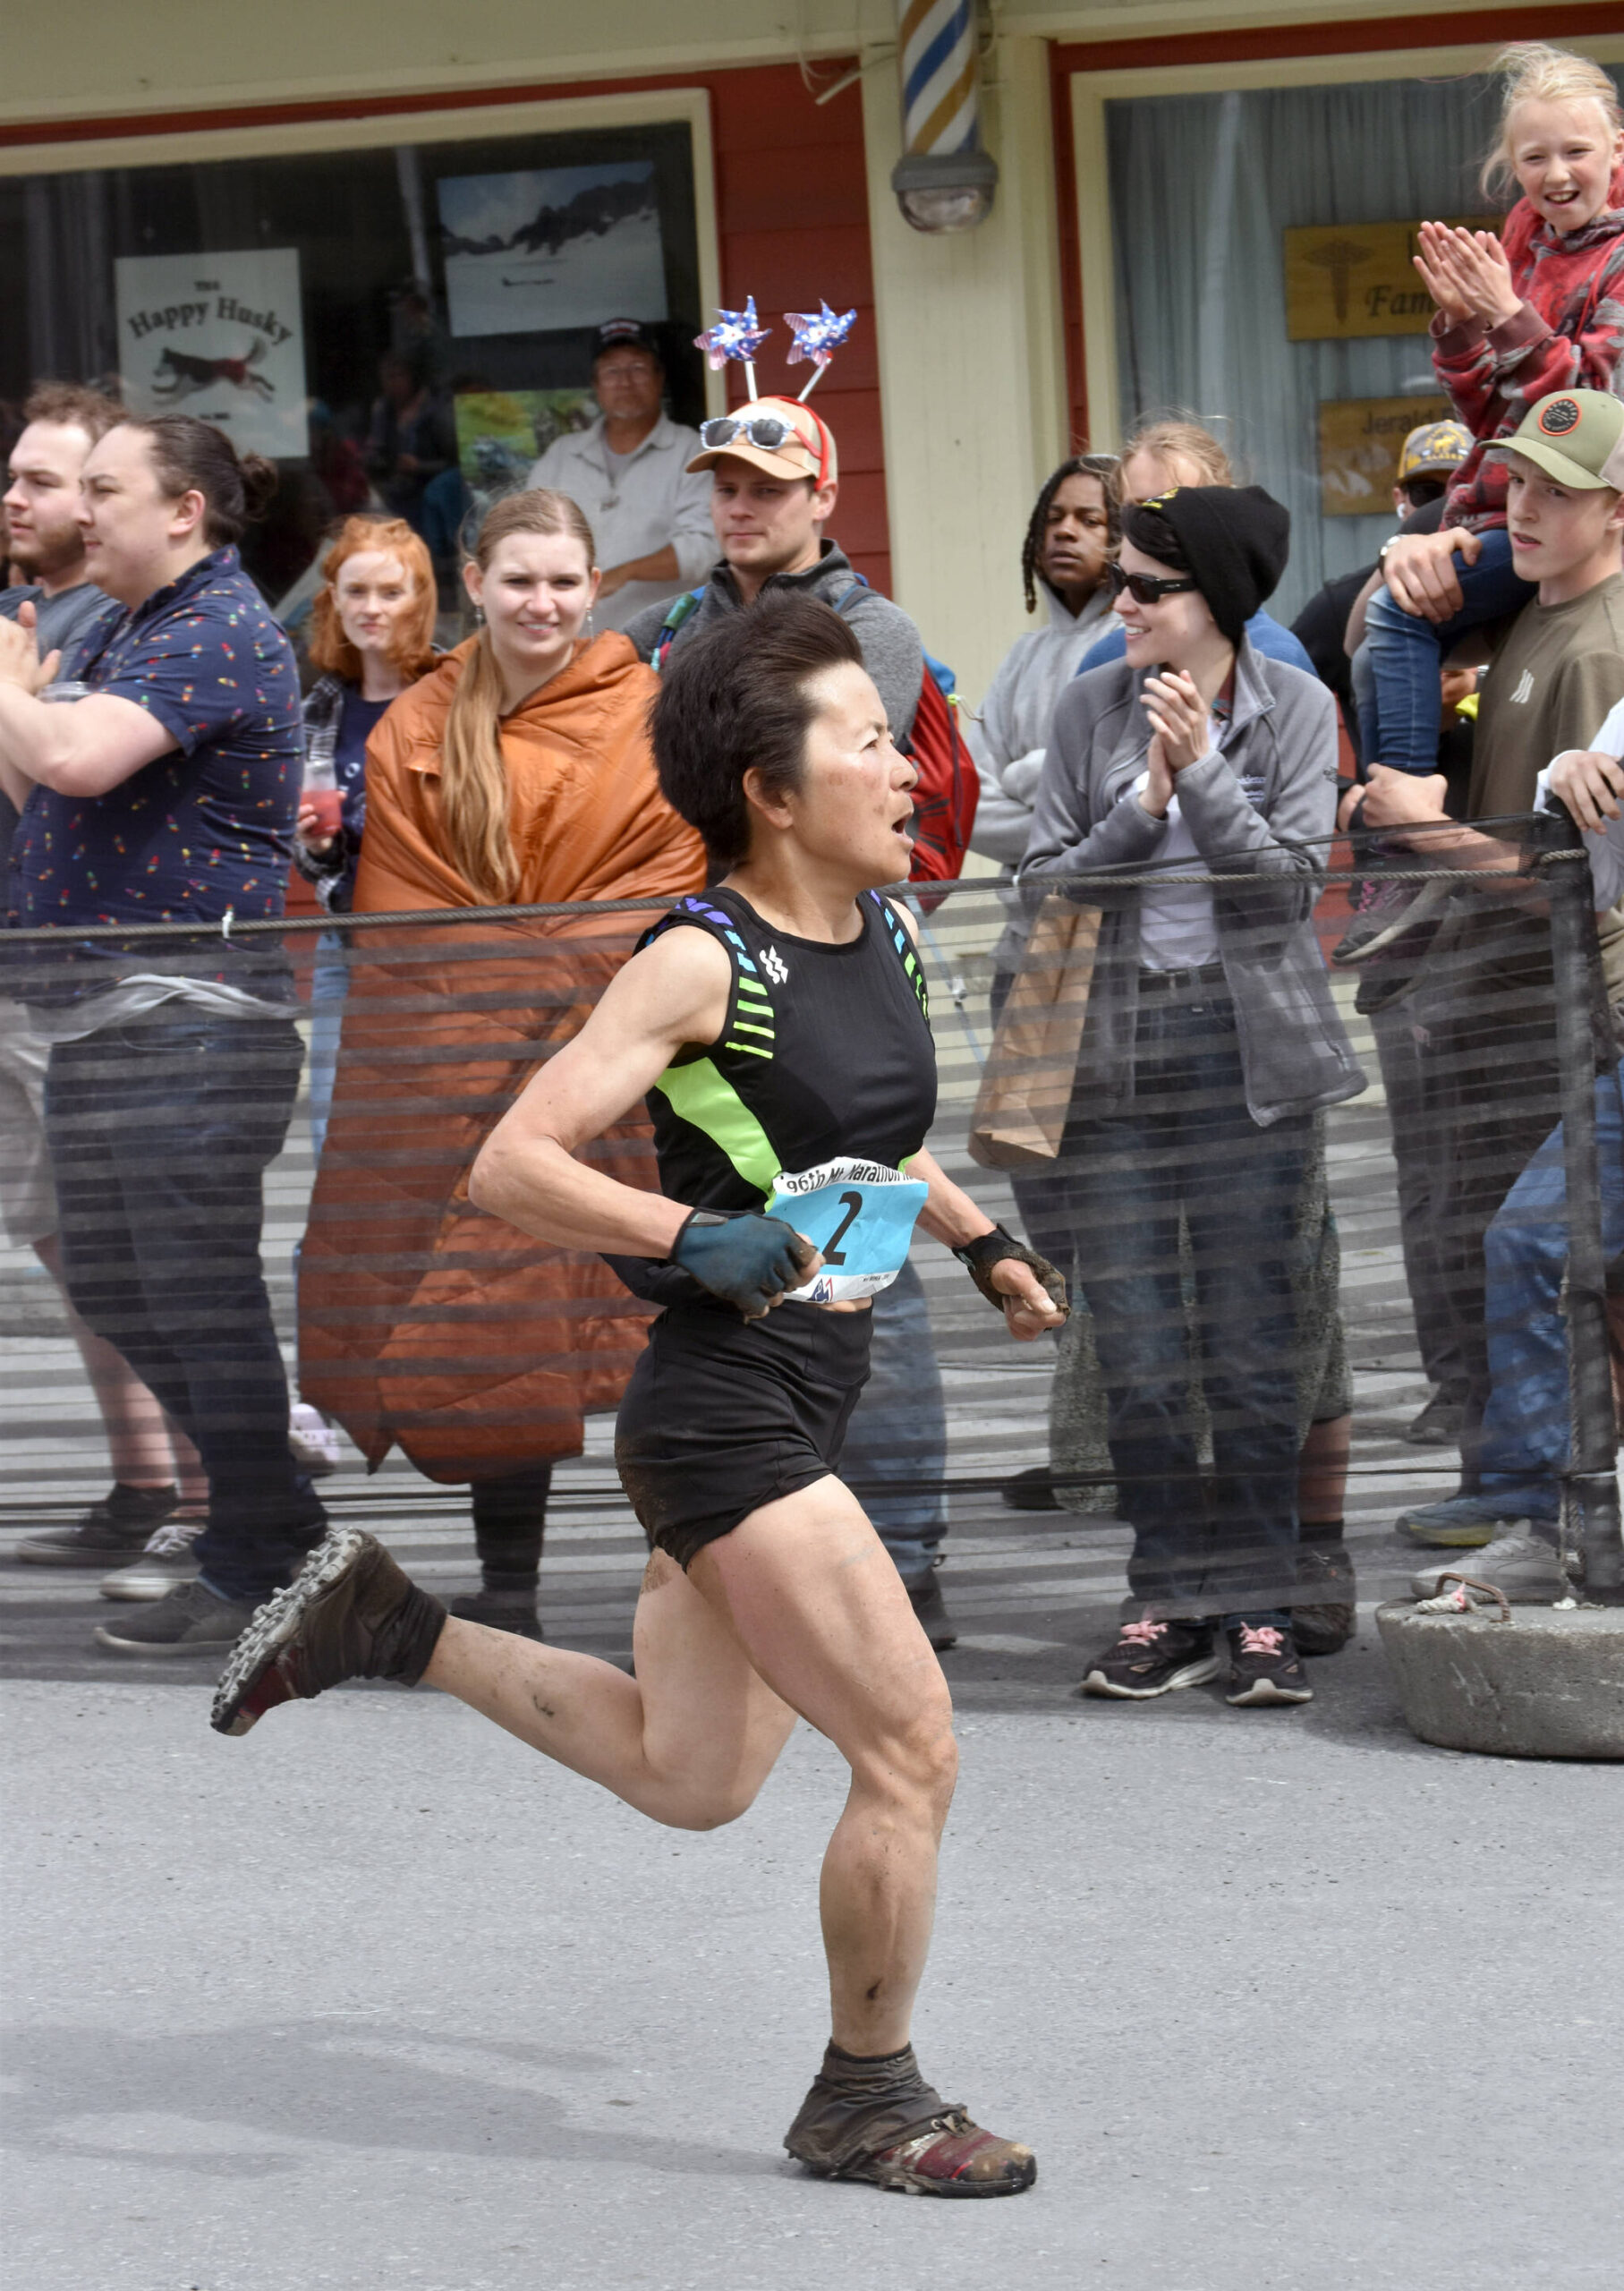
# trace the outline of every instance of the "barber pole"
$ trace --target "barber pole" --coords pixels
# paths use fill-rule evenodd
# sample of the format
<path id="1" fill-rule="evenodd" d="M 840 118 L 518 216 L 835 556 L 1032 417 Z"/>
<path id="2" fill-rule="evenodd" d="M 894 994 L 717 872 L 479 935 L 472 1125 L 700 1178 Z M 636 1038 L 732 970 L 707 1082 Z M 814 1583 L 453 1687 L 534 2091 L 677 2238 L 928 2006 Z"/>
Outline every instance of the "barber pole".
<path id="1" fill-rule="evenodd" d="M 911 155 L 950 155 L 974 148 L 978 136 L 977 67 L 974 12 L 971 0 L 899 0 L 899 43 L 903 99 L 905 150 Z"/>
<path id="2" fill-rule="evenodd" d="M 898 0 L 898 52 L 903 116 L 903 154 L 891 177 L 905 218 L 915 228 L 931 234 L 972 229 L 990 211 L 999 171 L 982 146 L 978 81 L 978 23 L 975 0 Z"/>

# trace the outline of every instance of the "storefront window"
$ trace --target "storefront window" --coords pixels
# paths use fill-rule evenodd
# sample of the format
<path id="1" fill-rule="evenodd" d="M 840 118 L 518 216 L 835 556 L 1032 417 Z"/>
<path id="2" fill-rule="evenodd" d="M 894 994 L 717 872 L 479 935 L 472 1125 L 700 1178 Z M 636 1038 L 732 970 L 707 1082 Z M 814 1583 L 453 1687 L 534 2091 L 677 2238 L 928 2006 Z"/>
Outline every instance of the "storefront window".
<path id="1" fill-rule="evenodd" d="M 0 294 L 13 319 L 0 338 L 0 399 L 13 410 L 36 378 L 98 380 L 117 386 L 136 412 L 185 411 L 221 423 L 240 447 L 276 457 L 284 475 L 269 517 L 243 544 L 247 566 L 274 603 L 296 592 L 334 518 L 369 505 L 405 515 L 425 535 L 449 592 L 458 528 L 476 498 L 519 478 L 559 428 L 590 419 L 591 350 L 597 325 L 617 315 L 643 319 L 665 345 L 669 405 L 681 421 L 703 418 L 702 364 L 692 341 L 701 322 L 693 159 L 686 123 L 0 179 Z"/>
<path id="2" fill-rule="evenodd" d="M 1288 619 L 1325 579 L 1369 563 L 1392 527 L 1390 474 L 1405 430 L 1445 411 L 1432 370 L 1426 328 L 1433 306 L 1408 261 L 1413 227 L 1421 218 L 1484 217 L 1477 172 L 1498 124 L 1498 94 L 1482 80 L 1457 78 L 1110 99 L 1106 105 L 1121 422 L 1180 410 L 1218 430 L 1246 473 L 1288 504 L 1293 517 L 1292 560 L 1275 610 Z"/>

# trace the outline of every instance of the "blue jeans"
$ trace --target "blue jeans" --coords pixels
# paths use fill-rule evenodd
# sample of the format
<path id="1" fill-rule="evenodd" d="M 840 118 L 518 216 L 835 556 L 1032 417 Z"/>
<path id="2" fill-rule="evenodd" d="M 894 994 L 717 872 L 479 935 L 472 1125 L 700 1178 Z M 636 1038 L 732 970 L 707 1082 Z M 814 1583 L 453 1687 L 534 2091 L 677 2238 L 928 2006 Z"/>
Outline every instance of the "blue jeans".
<path id="1" fill-rule="evenodd" d="M 1372 673 L 1368 705 L 1361 694 L 1361 732 L 1365 761 L 1421 775 L 1435 772 L 1441 712 L 1441 668 L 1450 649 L 1468 630 L 1520 610 L 1535 593 L 1535 585 L 1520 579 L 1512 569 L 1509 538 L 1503 527 L 1481 534 L 1481 549 L 1475 565 L 1456 557 L 1453 566 L 1463 597 L 1463 609 L 1441 625 L 1406 612 L 1382 586 L 1366 609 L 1366 640 Z"/>
<path id="2" fill-rule="evenodd" d="M 1296 1204 L 1313 1144 L 1312 1119 L 1295 1116 L 1262 1129 L 1248 1114 L 1232 1003 L 1220 987 L 1203 1001 L 1182 992 L 1142 996 L 1135 1040 L 1133 1103 L 1112 1119 L 1081 1119 L 1076 1103 L 1061 1150 L 1081 1282 L 1092 1314 L 1108 1402 L 1108 1435 L 1122 1512 L 1135 1531 L 1127 1581 L 1135 1598 L 1186 1614 L 1220 1614 L 1227 1622 L 1288 1623 L 1284 1600 L 1296 1571 L 1297 1446 L 1292 1261 Z M 1205 1488 L 1187 1411 L 1188 1358 L 1178 1240 L 1181 1213 L 1189 1234 L 1195 1276 L 1200 1382 L 1212 1422 L 1214 1470 Z"/>
<path id="3" fill-rule="evenodd" d="M 905 1583 L 913 1588 L 928 1580 L 938 1547 L 948 1527 L 946 1494 L 947 1431 L 941 1380 L 934 1351 L 924 1291 L 912 1262 L 905 1265 L 897 1281 L 873 1299 L 870 1375 L 848 1427 L 840 1461 L 841 1478 L 856 1483 L 858 1497 L 889 1552 Z"/>
<path id="4" fill-rule="evenodd" d="M 310 1127 L 313 1160 L 319 1162 L 330 1114 L 341 1037 L 343 1008 L 347 993 L 348 967 L 344 958 L 342 936 L 336 931 L 320 934 L 311 973 L 310 1060 L 307 1084 Z"/>
<path id="5" fill-rule="evenodd" d="M 120 1350 L 197 1446 L 208 1480 L 208 1526 L 195 1546 L 208 1586 L 229 1599 L 258 1601 L 289 1579 L 327 1524 L 322 1506 L 288 1452 L 288 1390 L 260 1263 L 263 1171 L 282 1147 L 294 1105 L 303 1052 L 293 1024 L 196 1016 L 156 1018 L 53 1047 L 46 1089 L 46 1128 L 57 1186 L 64 1285 L 89 1326 Z"/>
<path id="6" fill-rule="evenodd" d="M 1556 1477 L 1569 1460 L 1570 1425 L 1566 1323 L 1560 1304 L 1568 1248 L 1562 1125 L 1558 1126 L 1525 1168 L 1490 1224 L 1485 1239 L 1487 1344 L 1492 1384 L 1483 1424 L 1479 1476 L 1484 1494 L 1516 1494 L 1531 1518 L 1554 1522 L 1560 1507 Z M 1604 1250 L 1611 1259 L 1624 1252 L 1624 1073 L 1599 1077 L 1595 1093 Z"/>

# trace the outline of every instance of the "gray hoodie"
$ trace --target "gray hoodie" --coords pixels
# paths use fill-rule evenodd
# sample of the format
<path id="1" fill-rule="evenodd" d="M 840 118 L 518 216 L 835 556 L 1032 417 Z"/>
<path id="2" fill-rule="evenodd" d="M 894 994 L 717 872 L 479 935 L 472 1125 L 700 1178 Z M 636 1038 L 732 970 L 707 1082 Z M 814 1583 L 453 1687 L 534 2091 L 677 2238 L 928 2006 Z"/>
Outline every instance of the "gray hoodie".
<path id="1" fill-rule="evenodd" d="M 1110 624 L 1111 592 L 1103 580 L 1076 616 L 1041 578 L 1038 586 L 1047 609 L 1048 626 L 1019 635 L 998 669 L 978 716 L 965 721 L 965 739 L 980 779 L 980 798 L 969 845 L 974 851 L 1013 871 L 1025 856 L 1034 800 L 1057 703 L 1086 653 Z"/>
<path id="2" fill-rule="evenodd" d="M 761 591 L 782 590 L 810 595 L 842 610 L 862 648 L 865 667 L 880 694 L 894 739 L 906 738 L 917 709 L 924 670 L 923 644 L 916 626 L 902 609 L 873 589 L 859 585 L 855 569 L 837 543 L 824 540 L 817 564 L 803 572 L 769 575 Z M 721 616 L 742 609 L 733 569 L 724 560 L 712 567 L 700 603 L 684 621 L 674 641 L 674 648 Z M 642 660 L 650 660 L 671 607 L 667 604 L 652 605 L 627 623 L 625 631 Z"/>
<path id="3" fill-rule="evenodd" d="M 1312 918 L 1334 828 L 1337 758 L 1334 698 L 1314 677 L 1258 653 L 1244 637 L 1237 653 L 1232 714 L 1214 751 L 1177 777 L 1180 812 L 1215 882 L 1214 907 L 1220 957 L 1233 1001 L 1249 1111 L 1260 1127 L 1356 1095 L 1366 1085 L 1334 1004 Z M 1122 661 L 1075 678 L 1059 702 L 1025 862 L 1017 878 L 1033 913 L 1049 879 L 1114 868 L 1135 873 L 1154 864 L 1168 827 L 1143 808 L 1132 788 L 1146 765 L 1151 730 L 1139 698 L 1145 674 Z M 1104 911 L 1077 1079 L 1103 1116 L 1133 1101 L 1141 888 L 1093 882 L 1076 891 L 1076 901 Z"/>

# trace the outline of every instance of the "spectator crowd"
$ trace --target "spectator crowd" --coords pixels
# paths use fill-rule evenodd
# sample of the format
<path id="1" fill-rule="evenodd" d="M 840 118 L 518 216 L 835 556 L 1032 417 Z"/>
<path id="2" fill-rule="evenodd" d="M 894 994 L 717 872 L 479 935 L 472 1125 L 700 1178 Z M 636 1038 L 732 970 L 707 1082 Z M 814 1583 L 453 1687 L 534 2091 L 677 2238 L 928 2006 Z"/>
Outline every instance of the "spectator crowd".
<path id="1" fill-rule="evenodd" d="M 1070 456 L 1039 489 L 1010 588 L 1033 619 L 956 730 L 918 628 L 840 549 L 838 441 L 810 405 L 766 396 L 691 430 L 669 418 L 658 340 L 630 317 L 599 331 L 591 426 L 557 438 L 518 487 L 471 515 L 426 335 L 390 352 L 354 501 L 330 535 L 301 652 L 243 570 L 236 548 L 277 473 L 197 419 L 136 416 L 89 386 L 42 379 L 12 423 L 0 601 L 0 836 L 9 847 L 12 945 L 0 990 L 0 1215 L 56 1284 L 106 1428 L 113 1486 L 80 1520 L 25 1535 L 25 1563 L 98 1571 L 110 1605 L 98 1639 L 131 1657 L 220 1653 L 323 1534 L 339 1427 L 372 1466 L 395 1447 L 434 1481 L 467 1488 L 480 1581 L 453 1612 L 533 1638 L 551 1477 L 625 1389 L 658 1304 L 608 1260 L 534 1242 L 470 1203 L 467 1171 L 516 1090 L 580 1026 L 649 919 L 603 907 L 704 890 L 705 851 L 660 790 L 647 721 L 667 659 L 721 619 L 796 594 L 847 619 L 925 805 L 945 786 L 951 873 L 968 854 L 999 890 L 992 1057 L 1059 971 L 1081 988 L 1048 1146 L 1009 1164 L 1026 1237 L 1072 1281 L 1077 1309 L 1055 1357 L 1049 1446 L 1002 1489 L 1017 1510 L 1092 1509 L 1107 1480 L 1134 1538 L 1118 1636 L 1089 1657 L 1083 1691 L 1136 1701 L 1210 1680 L 1243 1657 L 1273 1702 L 1311 1699 L 1305 1663 L 1347 1643 L 1357 1590 L 1343 1527 L 1353 1407 L 1325 1114 L 1367 1087 L 1348 1019 L 1366 1025 L 1390 1128 L 1405 1283 L 1429 1394 L 1406 1436 L 1460 1458 L 1458 1487 L 1396 1520 L 1436 1570 L 1457 1552 L 1513 1600 L 1561 1596 L 1560 1477 L 1568 1460 L 1564 1170 L 1548 915 L 1529 858 L 1543 809 L 1566 804 L 1590 857 L 1604 1002 L 1594 1022 L 1604 1248 L 1624 1262 L 1624 121 L 1610 79 L 1577 55 L 1514 50 L 1486 188 L 1515 194 L 1500 233 L 1426 224 L 1416 267 L 1433 299 L 1433 365 L 1453 413 L 1405 439 L 1379 561 L 1327 584 L 1287 628 L 1268 611 L 1289 558 L 1289 518 L 1201 420 L 1158 413 L 1113 453 Z M 941 1587 L 948 1430 L 924 1289 L 914 1265 L 873 1300 L 873 1366 L 844 1456 L 934 1648 L 955 1643 Z M 304 1085 L 317 1179 L 297 1265 L 299 1384 L 291 1392 L 261 1260 L 265 1185 Z M 283 916 L 292 865 L 326 911 L 302 992 L 283 939 L 237 928 Z M 621 1180 L 654 1186 L 650 1128 L 634 1119 L 591 1150 Z M 1353 895 L 1324 942 L 1337 853 L 1351 854 Z"/>

